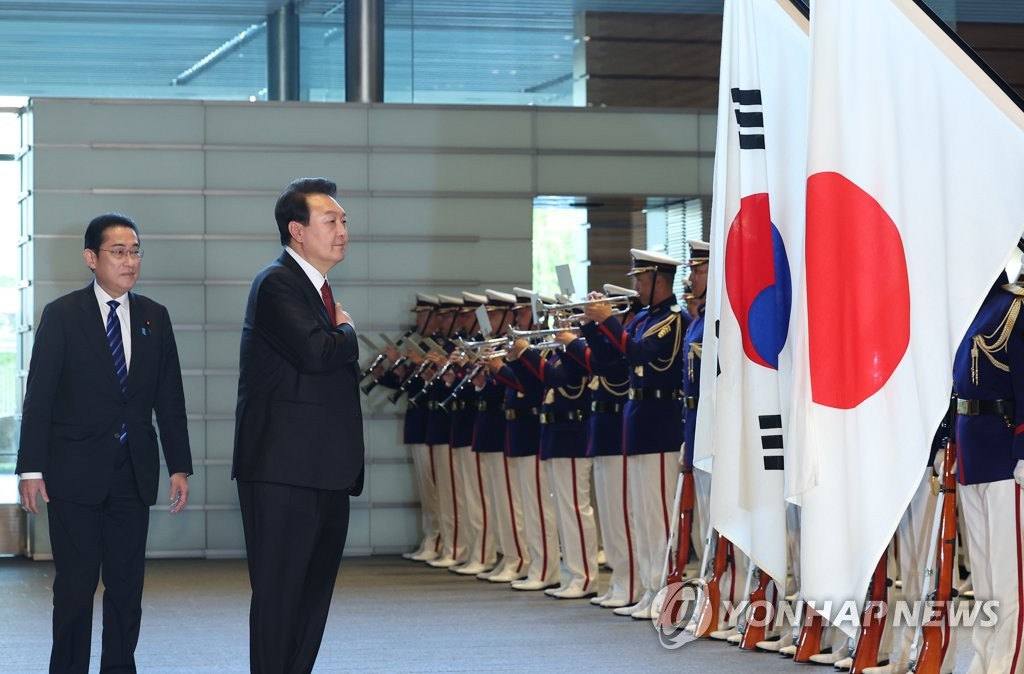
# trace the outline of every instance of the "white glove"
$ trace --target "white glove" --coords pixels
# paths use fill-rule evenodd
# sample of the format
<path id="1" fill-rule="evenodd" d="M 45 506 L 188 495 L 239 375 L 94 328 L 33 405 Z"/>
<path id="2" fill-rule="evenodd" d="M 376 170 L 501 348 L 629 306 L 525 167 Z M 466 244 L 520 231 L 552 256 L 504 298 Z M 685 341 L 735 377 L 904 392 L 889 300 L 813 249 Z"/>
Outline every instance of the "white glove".
<path id="1" fill-rule="evenodd" d="M 1024 487 L 1024 460 L 1018 460 L 1014 469 L 1013 474 L 1014 479 L 1018 485 Z"/>

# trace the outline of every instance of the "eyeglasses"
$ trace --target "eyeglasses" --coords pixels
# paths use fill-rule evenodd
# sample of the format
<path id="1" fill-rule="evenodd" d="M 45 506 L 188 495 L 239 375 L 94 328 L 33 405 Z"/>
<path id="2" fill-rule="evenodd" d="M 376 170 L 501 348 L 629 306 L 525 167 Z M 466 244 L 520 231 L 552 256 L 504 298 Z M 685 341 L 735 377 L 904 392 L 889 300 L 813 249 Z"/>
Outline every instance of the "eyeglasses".
<path id="1" fill-rule="evenodd" d="M 131 248 L 117 247 L 119 248 L 101 249 L 103 248 L 98 249 L 109 253 L 117 260 L 124 260 L 126 256 L 130 256 L 141 261 L 144 255 L 144 251 L 140 248 Z"/>

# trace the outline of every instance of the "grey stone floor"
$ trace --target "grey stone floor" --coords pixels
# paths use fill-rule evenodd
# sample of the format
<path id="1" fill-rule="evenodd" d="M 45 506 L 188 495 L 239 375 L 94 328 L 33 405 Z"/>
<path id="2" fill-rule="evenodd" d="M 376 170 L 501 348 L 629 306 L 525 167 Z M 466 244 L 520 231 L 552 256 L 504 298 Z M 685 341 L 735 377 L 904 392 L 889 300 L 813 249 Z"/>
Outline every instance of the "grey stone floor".
<path id="1" fill-rule="evenodd" d="M 720 642 L 694 642 L 674 651 L 664 648 L 651 624 L 618 617 L 585 601 L 560 601 L 535 593 L 524 593 L 392 557 L 345 558 L 316 671 L 321 672 L 790 672 L 798 671 L 831 672 L 831 668 L 796 665 L 773 654 L 741 652 Z M 149 560 L 142 632 L 137 655 L 138 671 L 155 673 L 224 674 L 247 671 L 248 580 L 243 560 Z M 17 558 L 0 559 L 0 672 L 29 674 L 45 672 L 49 650 L 52 564 Z M 957 671 L 964 671 L 969 655 L 969 635 L 961 631 Z M 93 640 L 93 671 L 98 671 L 100 606 L 98 597 Z"/>

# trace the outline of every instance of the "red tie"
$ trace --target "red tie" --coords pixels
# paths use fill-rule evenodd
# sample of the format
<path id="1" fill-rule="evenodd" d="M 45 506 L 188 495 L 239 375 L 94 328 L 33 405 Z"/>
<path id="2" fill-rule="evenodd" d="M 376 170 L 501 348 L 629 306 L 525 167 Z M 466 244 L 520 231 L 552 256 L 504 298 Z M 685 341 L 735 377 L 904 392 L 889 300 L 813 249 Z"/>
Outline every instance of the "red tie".
<path id="1" fill-rule="evenodd" d="M 321 295 L 331 321 L 332 327 L 337 325 L 336 310 L 335 302 L 329 285 L 326 278 L 321 288 Z"/>

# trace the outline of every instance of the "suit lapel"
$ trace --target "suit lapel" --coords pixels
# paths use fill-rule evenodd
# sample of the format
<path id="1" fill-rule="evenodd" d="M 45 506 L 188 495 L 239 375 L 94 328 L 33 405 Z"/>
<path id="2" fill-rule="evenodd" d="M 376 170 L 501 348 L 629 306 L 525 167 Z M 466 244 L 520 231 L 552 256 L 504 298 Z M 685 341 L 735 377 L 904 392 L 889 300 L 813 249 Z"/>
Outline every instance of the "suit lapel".
<path id="1" fill-rule="evenodd" d="M 79 309 L 78 318 L 85 343 L 89 353 L 88 357 L 100 365 L 99 370 L 106 373 L 103 377 L 120 392 L 120 383 L 117 376 L 112 355 L 104 327 L 105 318 L 100 311 L 92 284 L 85 288 L 79 291 L 78 303 Z"/>
<path id="2" fill-rule="evenodd" d="M 128 380 L 127 385 L 129 393 L 138 386 L 144 372 L 153 352 L 152 320 L 142 303 L 135 293 L 129 292 L 131 351 L 131 364 L 128 371 Z"/>

